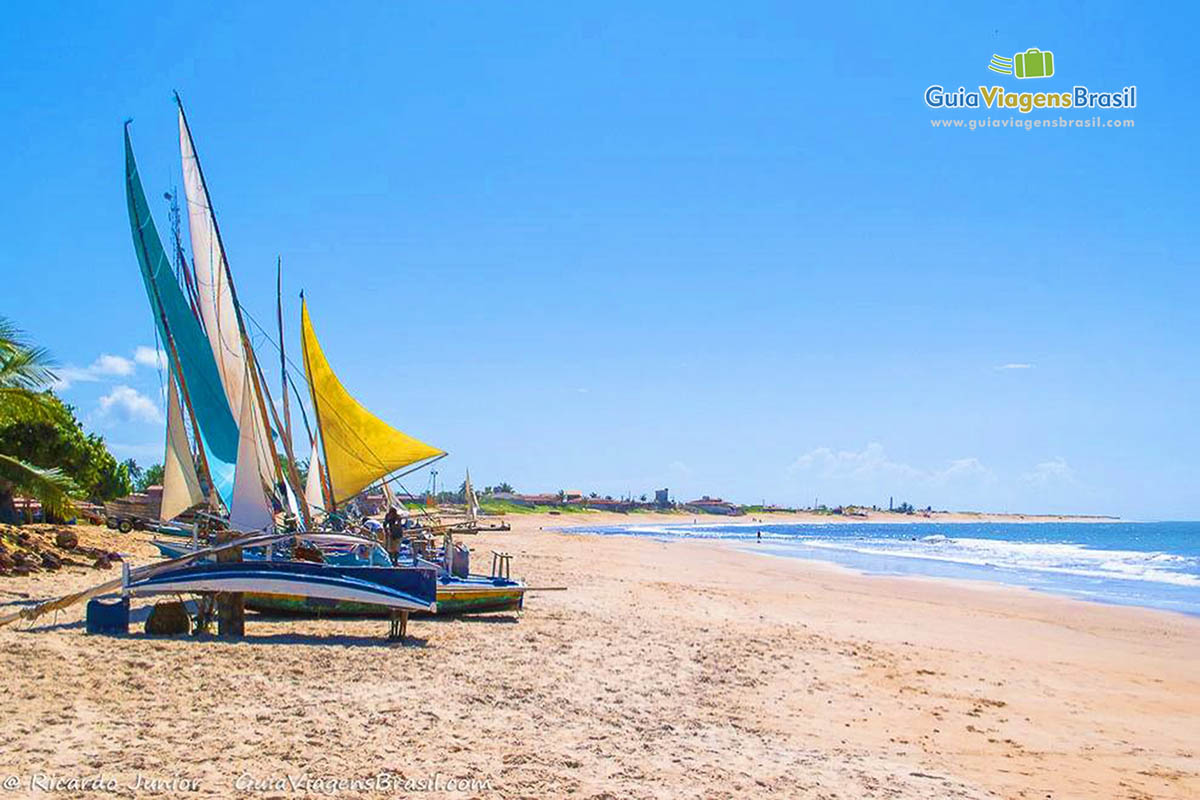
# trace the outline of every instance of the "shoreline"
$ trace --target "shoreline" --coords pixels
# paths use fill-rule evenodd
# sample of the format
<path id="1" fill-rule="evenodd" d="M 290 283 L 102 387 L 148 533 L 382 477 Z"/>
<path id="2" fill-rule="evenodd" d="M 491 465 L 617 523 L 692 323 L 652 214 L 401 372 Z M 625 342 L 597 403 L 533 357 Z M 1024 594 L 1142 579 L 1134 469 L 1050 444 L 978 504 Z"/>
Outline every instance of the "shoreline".
<path id="1" fill-rule="evenodd" d="M 626 536 L 633 538 L 656 538 L 655 528 L 662 528 L 659 541 L 680 542 L 706 542 L 756 556 L 767 556 L 827 567 L 866 578 L 891 578 L 942 581 L 963 586 L 986 586 L 1019 590 L 1043 596 L 1115 608 L 1138 608 L 1200 619 L 1200 605 L 1180 595 L 1176 584 L 1115 573 L 1089 572 L 1082 566 L 1069 568 L 994 561 L 972 553 L 955 557 L 922 552 L 857 549 L 851 546 L 824 546 L 819 542 L 783 537 L 764 529 L 772 524 L 815 525 L 807 520 L 758 519 L 739 523 L 719 518 L 693 523 L 668 522 L 666 514 L 653 521 L 628 521 L 615 514 L 596 524 L 554 525 L 544 529 L 571 535 Z M 743 533 L 689 535 L 689 529 L 708 530 L 716 526 L 751 531 L 761 527 L 766 537 L 757 541 Z M 1083 552 L 1100 554 L 1106 552 L 1081 546 Z M 866 524 L 887 525 L 887 521 L 875 520 Z M 830 536 L 839 525 L 829 523 Z M 958 519 L 950 525 L 967 523 Z M 1028 521 L 1016 524 L 1038 524 Z"/>
<path id="2" fill-rule="evenodd" d="M 559 513 L 536 511 L 485 516 L 483 518 L 510 521 L 517 519 L 546 518 L 562 521 L 563 526 L 587 524 L 583 521 L 603 520 L 608 524 L 632 525 L 648 521 L 652 523 L 686 525 L 703 523 L 717 525 L 794 524 L 955 524 L 987 523 L 1016 524 L 1045 524 L 1058 523 L 1077 524 L 1136 523 L 1117 517 L 1098 515 L 1045 515 L 969 512 L 932 512 L 927 516 L 920 513 L 910 514 L 882 511 L 868 511 L 865 516 L 850 516 L 799 511 L 795 512 L 758 512 L 739 515 L 697 514 L 682 512 L 617 512 L 590 510 Z"/>

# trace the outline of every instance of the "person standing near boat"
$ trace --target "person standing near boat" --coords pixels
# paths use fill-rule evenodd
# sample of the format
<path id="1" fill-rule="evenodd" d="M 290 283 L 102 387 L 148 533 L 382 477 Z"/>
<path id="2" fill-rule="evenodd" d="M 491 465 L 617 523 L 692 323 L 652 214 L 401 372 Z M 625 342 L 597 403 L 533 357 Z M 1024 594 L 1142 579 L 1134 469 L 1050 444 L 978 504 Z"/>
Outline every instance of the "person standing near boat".
<path id="1" fill-rule="evenodd" d="M 401 536 L 401 519 L 399 514 L 394 506 L 390 506 L 385 516 L 384 522 L 385 542 L 385 546 L 389 555 L 394 562 L 398 549 Z"/>

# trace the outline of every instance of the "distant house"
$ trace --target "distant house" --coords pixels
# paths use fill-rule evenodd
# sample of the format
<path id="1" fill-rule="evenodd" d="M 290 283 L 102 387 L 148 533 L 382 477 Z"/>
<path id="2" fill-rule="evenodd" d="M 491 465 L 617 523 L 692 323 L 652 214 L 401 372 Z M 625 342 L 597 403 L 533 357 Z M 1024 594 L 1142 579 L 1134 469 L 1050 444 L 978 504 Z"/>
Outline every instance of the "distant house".
<path id="1" fill-rule="evenodd" d="M 669 493 L 668 489 L 664 488 L 655 491 L 655 496 L 654 503 L 655 507 L 662 509 L 670 506 Z"/>
<path id="2" fill-rule="evenodd" d="M 549 505 L 559 505 L 561 501 L 558 494 L 520 494 L 505 492 L 498 492 L 491 495 L 491 499 L 508 502 L 520 506 L 529 507 Z"/>
<path id="3" fill-rule="evenodd" d="M 705 495 L 699 499 L 690 501 L 684 504 L 684 509 L 690 512 L 732 516 L 744 514 L 742 507 L 719 498 L 715 498 Z"/>
<path id="4" fill-rule="evenodd" d="M 359 496 L 356 500 L 360 511 L 367 516 L 376 516 L 382 514 L 386 511 L 385 497 L 382 491 L 376 492 L 369 492 Z"/>
<path id="5" fill-rule="evenodd" d="M 625 513 L 632 509 L 635 504 L 627 500 L 620 500 L 609 498 L 586 498 L 582 502 L 585 507 L 599 510 Z"/>

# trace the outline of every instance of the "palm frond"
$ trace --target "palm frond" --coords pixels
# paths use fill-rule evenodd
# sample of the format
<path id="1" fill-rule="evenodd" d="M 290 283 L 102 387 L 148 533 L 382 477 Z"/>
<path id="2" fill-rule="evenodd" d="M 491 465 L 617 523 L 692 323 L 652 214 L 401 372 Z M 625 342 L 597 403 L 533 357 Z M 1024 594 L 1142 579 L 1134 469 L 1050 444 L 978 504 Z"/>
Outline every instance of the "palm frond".
<path id="1" fill-rule="evenodd" d="M 38 347 L 26 346 L 19 343 L 14 344 L 14 340 L 8 340 L 0 350 L 0 388 L 24 389 L 30 391 L 38 391 L 47 387 L 56 381 L 57 377 L 53 369 L 53 363 L 46 349 Z"/>
<path id="2" fill-rule="evenodd" d="M 13 485 L 17 492 L 31 496 L 40 502 L 45 512 L 62 518 L 68 518 L 76 513 L 72 496 L 77 492 L 76 484 L 58 468 L 43 468 L 32 465 L 11 456 L 0 453 L 0 477 Z"/>
<path id="3" fill-rule="evenodd" d="M 11 321 L 4 317 L 0 316 L 0 354 L 10 352 L 20 347 L 23 340 L 23 333 Z"/>
<path id="4" fill-rule="evenodd" d="M 33 346 L 27 343 L 22 332 L 6 318 L 0 316 L 0 416 L 20 415 L 41 418 L 48 416 L 53 410 L 53 400 L 42 392 L 54 384 L 57 379 L 49 353 L 43 348 Z"/>

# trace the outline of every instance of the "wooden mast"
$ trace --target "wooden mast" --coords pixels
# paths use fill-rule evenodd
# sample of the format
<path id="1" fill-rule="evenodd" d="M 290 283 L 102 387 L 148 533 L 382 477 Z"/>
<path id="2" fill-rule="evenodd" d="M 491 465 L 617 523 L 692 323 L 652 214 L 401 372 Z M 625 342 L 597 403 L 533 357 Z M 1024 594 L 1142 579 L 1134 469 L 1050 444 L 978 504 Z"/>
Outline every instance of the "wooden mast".
<path id="1" fill-rule="evenodd" d="M 280 430 L 288 463 L 288 473 L 292 482 L 293 492 L 302 515 L 305 528 L 312 529 L 311 513 L 303 491 L 294 455 L 291 422 L 287 391 L 286 359 L 284 345 L 283 317 L 281 292 L 282 286 L 281 255 L 277 260 L 277 318 L 279 329 L 279 343 L 282 384 L 282 398 L 284 418 L 283 425 L 280 424 L 273 400 L 269 403 L 276 426 Z M 261 376 L 263 388 L 270 400 L 268 385 L 265 374 Z"/>
<path id="2" fill-rule="evenodd" d="M 216 488 L 208 463 L 187 386 L 172 333 L 154 280 L 147 281 L 153 294 L 154 302 L 170 353 L 172 363 L 189 416 L 192 422 L 202 469 L 209 484 L 209 507 L 217 511 Z M 148 266 L 149 257 L 140 221 L 138 221 L 137 230 L 138 245 Z M 132 193 L 129 171 L 127 167 L 126 183 L 127 192 Z M 125 122 L 126 136 L 130 121 Z"/>
<path id="3" fill-rule="evenodd" d="M 292 441 L 292 429 L 287 387 L 287 370 L 285 350 L 284 325 L 282 302 L 282 266 L 281 255 L 277 259 L 277 318 L 279 334 L 280 368 L 284 427 L 287 441 Z"/>
<path id="4" fill-rule="evenodd" d="M 311 515 L 303 492 L 296 492 L 295 487 L 300 486 L 299 474 L 295 464 L 295 460 L 290 435 L 283 433 L 283 428 L 278 417 L 273 400 L 270 395 L 265 375 L 261 373 L 261 365 L 255 362 L 260 371 L 259 379 L 265 396 L 266 405 L 269 409 L 276 428 L 280 430 L 288 463 L 288 474 L 292 481 L 293 493 L 296 498 L 306 529 L 311 528 Z"/>
<path id="5" fill-rule="evenodd" d="M 323 493 L 325 497 L 327 514 L 336 513 L 336 503 L 333 494 L 332 482 L 328 472 L 328 460 L 325 437 L 321 427 L 321 415 L 317 399 L 317 395 L 312 382 L 308 350 L 302 332 L 302 355 L 304 363 L 305 377 L 310 389 L 310 398 L 313 406 L 317 436 L 320 442 L 321 452 L 321 468 L 319 474 Z M 300 296 L 303 308 L 304 294 L 302 290 Z"/>
<path id="6" fill-rule="evenodd" d="M 211 195 L 208 189 L 201 162 L 196 152 L 190 129 L 180 97 L 176 91 L 174 95 L 191 144 L 197 172 L 208 205 L 209 217 L 212 222 L 214 234 L 221 252 L 226 281 L 234 308 L 245 359 L 249 361 L 247 365 L 251 378 L 256 400 L 264 425 L 267 424 L 268 417 L 259 380 L 257 361 L 248 336 L 236 290 L 228 264 L 227 252 L 222 239 L 216 215 L 211 203 Z M 270 440 L 269 431 L 267 443 L 276 480 L 281 482 L 286 480 L 278 455 Z M 292 487 L 295 494 L 296 488 Z"/>

